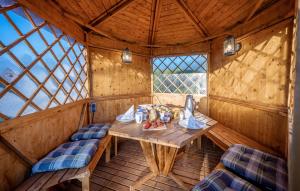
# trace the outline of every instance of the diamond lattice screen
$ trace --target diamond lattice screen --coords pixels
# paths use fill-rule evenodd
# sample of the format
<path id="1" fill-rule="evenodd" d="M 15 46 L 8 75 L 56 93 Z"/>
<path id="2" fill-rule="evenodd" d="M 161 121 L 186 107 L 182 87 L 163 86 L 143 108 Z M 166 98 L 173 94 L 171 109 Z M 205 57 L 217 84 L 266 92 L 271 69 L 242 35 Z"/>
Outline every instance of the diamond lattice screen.
<path id="1" fill-rule="evenodd" d="M 199 55 L 180 56 L 172 57 L 159 57 L 153 58 L 152 62 L 153 70 L 153 89 L 154 93 L 167 93 L 190 94 L 196 94 L 207 95 L 207 55 L 201 54 Z"/>
<path id="2" fill-rule="evenodd" d="M 6 120 L 36 112 L 82 99 L 88 97 L 87 84 L 87 75 L 86 50 L 84 46 L 65 34 L 60 30 L 36 15 L 34 13 L 10 0 L 0 0 L 0 98 L 0 122 Z"/>

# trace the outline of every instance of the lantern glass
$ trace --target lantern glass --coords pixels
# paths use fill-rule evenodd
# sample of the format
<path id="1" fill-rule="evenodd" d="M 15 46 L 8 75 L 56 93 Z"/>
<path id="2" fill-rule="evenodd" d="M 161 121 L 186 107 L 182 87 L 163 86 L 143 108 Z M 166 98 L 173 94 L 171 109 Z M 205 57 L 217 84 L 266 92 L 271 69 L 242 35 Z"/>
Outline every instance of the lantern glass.
<path id="1" fill-rule="evenodd" d="M 123 63 L 128 64 L 132 63 L 132 53 L 127 47 L 125 50 L 124 48 L 122 55 L 122 59 Z"/>
<path id="2" fill-rule="evenodd" d="M 229 36 L 225 38 L 224 45 L 224 55 L 227 56 L 234 55 L 235 53 L 235 38 L 233 36 Z"/>

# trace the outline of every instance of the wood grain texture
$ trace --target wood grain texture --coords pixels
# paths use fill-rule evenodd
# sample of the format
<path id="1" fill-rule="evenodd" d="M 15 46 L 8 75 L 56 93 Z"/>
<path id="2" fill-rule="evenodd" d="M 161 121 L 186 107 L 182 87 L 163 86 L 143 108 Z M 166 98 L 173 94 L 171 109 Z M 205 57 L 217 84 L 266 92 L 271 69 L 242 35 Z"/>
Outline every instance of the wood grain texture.
<path id="1" fill-rule="evenodd" d="M 133 63 L 128 65 L 121 62 L 121 52 L 115 52 L 92 48 L 91 47 L 90 57 L 93 74 L 93 95 L 97 105 L 97 111 L 95 114 L 95 122 L 113 121 L 116 116 L 124 112 L 132 105 L 136 105 L 144 103 L 151 103 L 151 67 L 149 63 L 149 59 L 145 57 L 133 55 Z M 101 99 L 101 97 L 106 97 L 106 99 Z"/>
<path id="2" fill-rule="evenodd" d="M 62 106 L 58 109 L 54 108 L 49 111 L 44 111 L 32 114 L 22 118 L 22 120 L 16 119 L 5 123 L 9 126 L 11 124 L 14 128 L 8 130 L 0 134 L 16 148 L 29 154 L 31 158 L 37 160 L 39 159 L 55 148 L 60 144 L 66 141 L 72 133 L 76 131 L 78 126 L 81 111 L 84 102 L 78 102 L 73 104 Z M 1 158 L 0 167 L 0 190 L 10 190 L 20 183 L 29 175 L 30 167 L 26 166 L 17 156 L 6 149 L 1 142 L 0 147 L 0 154 Z"/>
<path id="3" fill-rule="evenodd" d="M 254 34 L 242 39 L 242 49 L 235 56 L 227 57 L 223 57 L 223 39 L 217 39 L 212 42 L 212 48 L 209 83 L 209 90 L 211 98 L 222 97 L 231 100 L 236 100 L 246 103 L 250 105 L 243 105 L 219 99 L 209 99 L 210 116 L 224 125 L 233 129 L 264 145 L 268 146 L 286 156 L 287 132 L 287 116 L 280 113 L 281 108 L 287 108 L 288 89 L 289 85 L 290 57 L 290 52 L 291 22 L 277 25 L 273 27 Z M 278 107 L 278 112 L 272 112 L 259 108 L 251 107 L 251 103 L 255 103 L 259 105 L 263 105 L 276 110 Z"/>

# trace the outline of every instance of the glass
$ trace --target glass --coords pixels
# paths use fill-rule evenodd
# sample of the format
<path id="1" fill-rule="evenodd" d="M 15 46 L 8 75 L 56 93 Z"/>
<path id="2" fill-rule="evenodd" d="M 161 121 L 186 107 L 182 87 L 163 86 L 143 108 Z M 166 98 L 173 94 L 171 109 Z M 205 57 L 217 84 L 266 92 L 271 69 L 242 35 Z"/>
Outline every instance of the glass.
<path id="1" fill-rule="evenodd" d="M 6 46 L 7 46 L 15 41 L 20 38 L 20 36 L 15 30 L 13 27 L 4 16 L 5 15 L 0 14 L 0 24 L 1 22 L 0 29 L 0 42 L 1 42 Z M 1 45 L 0 47 L 2 47 Z"/>
<path id="2" fill-rule="evenodd" d="M 36 58 L 36 56 L 32 51 L 27 45 L 25 42 L 26 41 L 23 41 L 19 43 L 12 48 L 11 51 L 18 59 L 24 66 L 28 67 Z"/>
<path id="3" fill-rule="evenodd" d="M 50 100 L 49 96 L 46 94 L 44 90 L 40 90 L 36 96 L 34 97 L 33 102 L 41 108 L 43 109 L 47 109 L 46 108 Z"/>
<path id="4" fill-rule="evenodd" d="M 34 28 L 30 21 L 25 14 L 22 8 L 20 7 L 14 9 L 6 12 L 8 13 L 7 14 L 17 27 L 24 35 L 33 30 Z"/>
<path id="5" fill-rule="evenodd" d="M 25 100 L 24 100 L 18 96 L 13 92 L 12 91 L 8 91 L 2 98 L 1 96 L 0 103 L 0 112 L 10 118 L 12 118 L 16 117 L 19 111 L 23 106 L 25 104 Z"/>

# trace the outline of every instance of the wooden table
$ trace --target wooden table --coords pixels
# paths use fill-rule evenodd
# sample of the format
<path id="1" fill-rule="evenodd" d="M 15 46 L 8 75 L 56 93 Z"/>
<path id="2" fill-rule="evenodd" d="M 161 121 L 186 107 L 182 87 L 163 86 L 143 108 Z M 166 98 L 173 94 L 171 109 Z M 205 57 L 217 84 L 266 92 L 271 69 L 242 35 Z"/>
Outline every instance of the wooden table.
<path id="1" fill-rule="evenodd" d="M 188 189 L 180 178 L 176 176 L 171 172 L 178 150 L 179 149 L 202 135 L 206 132 L 213 126 L 217 124 L 216 121 L 202 114 L 198 113 L 195 116 L 205 123 L 206 123 L 206 127 L 198 130 L 192 130 L 180 127 L 178 124 L 178 120 L 172 120 L 172 122 L 167 125 L 167 130 L 151 131 L 144 131 L 141 125 L 134 122 L 128 123 L 126 124 L 115 121 L 109 131 L 109 135 L 135 140 L 139 141 L 143 151 L 147 163 L 149 167 L 151 172 L 130 186 L 130 190 L 134 190 L 148 180 L 154 177 L 159 176 L 167 176 L 174 180 L 175 182 L 185 190 L 189 190 Z"/>

